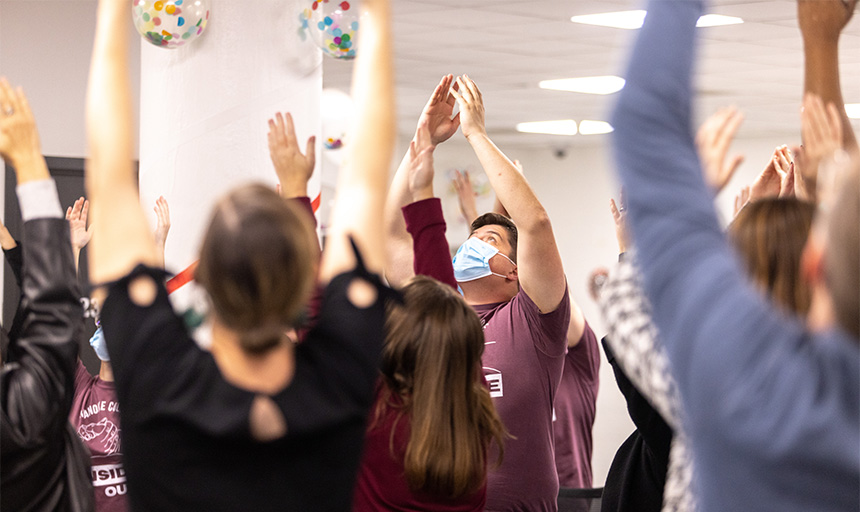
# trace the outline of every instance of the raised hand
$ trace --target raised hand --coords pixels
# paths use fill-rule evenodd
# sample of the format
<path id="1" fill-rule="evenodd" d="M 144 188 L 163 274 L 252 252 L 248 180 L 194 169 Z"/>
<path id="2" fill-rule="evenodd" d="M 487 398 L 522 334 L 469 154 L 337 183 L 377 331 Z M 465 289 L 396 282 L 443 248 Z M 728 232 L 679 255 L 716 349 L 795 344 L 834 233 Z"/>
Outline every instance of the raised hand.
<path id="1" fill-rule="evenodd" d="M 699 155 L 702 162 L 705 180 L 715 193 L 720 192 L 730 180 L 744 159 L 743 155 L 736 155 L 727 161 L 726 158 L 728 150 L 743 120 L 743 115 L 734 107 L 719 110 L 714 114 L 700 127 L 696 139 Z"/>
<path id="2" fill-rule="evenodd" d="M 838 40 L 839 36 L 852 17 L 858 0 L 798 0 L 798 21 L 801 32 L 804 39 L 821 39 L 833 41 Z"/>
<path id="3" fill-rule="evenodd" d="M 41 154 L 39 137 L 34 117 L 27 99 L 22 88 L 13 89 L 5 77 L 0 79 L 0 157 L 15 168 L 19 184 L 27 181 L 45 179 L 50 177 L 45 161 Z"/>
<path id="4" fill-rule="evenodd" d="M 0 249 L 7 250 L 14 249 L 17 245 L 17 243 L 1 220 L 0 222 Z"/>
<path id="5" fill-rule="evenodd" d="M 796 195 L 796 178 L 794 162 L 792 160 L 788 169 L 782 177 L 779 195 L 780 198 L 785 197 L 792 197 Z M 789 157 L 791 157 L 790 150 L 789 152 Z"/>
<path id="6" fill-rule="evenodd" d="M 744 186 L 736 196 L 734 200 L 734 205 L 733 218 L 737 216 L 750 200 L 750 186 Z"/>
<path id="7" fill-rule="evenodd" d="M 93 225 L 87 226 L 89 207 L 89 203 L 84 197 L 80 197 L 72 207 L 68 207 L 66 213 L 66 219 L 69 223 L 72 248 L 76 253 L 83 249 L 91 240 L 93 232 Z"/>
<path id="8" fill-rule="evenodd" d="M 770 197 L 779 197 L 781 193 L 786 189 L 787 181 L 794 179 L 789 177 L 792 165 L 792 158 L 787 146 L 783 145 L 776 148 L 768 164 L 751 185 L 749 201 L 755 201 Z"/>
<path id="9" fill-rule="evenodd" d="M 471 223 L 477 216 L 476 194 L 474 191 L 468 171 L 463 171 L 455 170 L 455 175 L 453 180 L 453 184 L 458 196 L 458 200 L 461 213 L 465 218 L 467 223 Z"/>
<path id="10" fill-rule="evenodd" d="M 590 297 L 596 302 L 599 302 L 600 297 L 600 293 L 609 276 L 609 270 L 604 267 L 598 267 L 591 271 L 588 280 L 588 288 Z"/>
<path id="11" fill-rule="evenodd" d="M 284 197 L 300 197 L 307 196 L 307 184 L 313 173 L 315 165 L 315 136 L 311 136 L 306 143 L 306 153 L 302 154 L 299 148 L 292 117 L 290 113 L 283 114 L 277 113 L 274 118 L 269 120 L 268 140 L 270 155 L 278 177 Z"/>
<path id="12" fill-rule="evenodd" d="M 162 248 L 164 247 L 171 225 L 168 201 L 161 195 L 157 200 L 154 208 L 157 218 L 157 225 L 154 234 L 156 244 Z"/>
<path id="13" fill-rule="evenodd" d="M 818 96 L 813 94 L 807 94 L 804 99 L 801 117 L 801 128 L 804 145 L 796 149 L 796 165 L 798 188 L 802 191 L 802 195 L 811 200 L 815 199 L 819 170 L 821 163 L 833 155 L 842 147 L 843 137 L 843 128 L 841 115 L 835 106 L 831 103 L 826 106 Z"/>
<path id="14" fill-rule="evenodd" d="M 460 122 L 463 134 L 468 139 L 478 136 L 486 136 L 485 117 L 485 111 L 481 93 L 476 84 L 466 75 L 457 78 L 457 87 L 451 89 L 451 93 L 458 103 L 460 110 Z"/>
<path id="15" fill-rule="evenodd" d="M 415 202 L 433 197 L 433 180 L 434 176 L 433 155 L 435 148 L 431 141 L 431 133 L 426 123 L 419 123 L 415 138 L 410 144 L 409 153 L 408 182 L 408 187 L 414 203 Z"/>
<path id="16" fill-rule="evenodd" d="M 454 106 L 456 102 L 455 98 L 451 93 L 453 76 L 449 74 L 442 78 L 425 106 L 419 119 L 419 126 L 424 123 L 429 131 L 432 144 L 437 145 L 447 140 L 455 134 L 460 125 L 460 115 L 452 117 Z M 457 89 L 458 85 L 454 83 L 452 88 Z"/>
<path id="17" fill-rule="evenodd" d="M 624 207 L 623 194 L 621 198 L 622 207 L 618 207 L 614 199 L 610 199 L 610 210 L 612 214 L 615 226 L 616 237 L 619 248 L 619 253 L 623 253 L 627 251 L 629 244 L 629 238 L 626 227 L 626 215 Z"/>

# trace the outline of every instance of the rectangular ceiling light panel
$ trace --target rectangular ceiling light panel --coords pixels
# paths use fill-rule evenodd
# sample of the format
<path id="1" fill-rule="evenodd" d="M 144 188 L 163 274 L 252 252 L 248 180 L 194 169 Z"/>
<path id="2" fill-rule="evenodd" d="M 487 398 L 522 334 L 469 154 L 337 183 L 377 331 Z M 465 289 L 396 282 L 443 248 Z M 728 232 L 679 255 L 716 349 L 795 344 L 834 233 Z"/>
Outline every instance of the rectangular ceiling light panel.
<path id="1" fill-rule="evenodd" d="M 535 122 L 526 122 L 517 124 L 516 128 L 518 132 L 525 133 L 547 134 L 554 135 L 576 135 L 577 131 L 577 125 L 575 120 L 566 120 L 543 121 Z"/>
<path id="2" fill-rule="evenodd" d="M 621 90 L 625 84 L 625 79 L 615 76 L 596 76 L 592 77 L 573 78 L 541 81 L 538 86 L 543 89 L 565 91 L 590 94 L 606 95 L 615 93 Z"/>
<path id="3" fill-rule="evenodd" d="M 641 28 L 648 11 L 642 10 L 632 10 L 588 15 L 572 16 L 571 21 L 575 23 L 624 29 L 633 30 Z M 744 23 L 742 18 L 713 14 L 709 14 L 700 17 L 697 23 L 697 27 L 711 27 L 740 24 Z"/>

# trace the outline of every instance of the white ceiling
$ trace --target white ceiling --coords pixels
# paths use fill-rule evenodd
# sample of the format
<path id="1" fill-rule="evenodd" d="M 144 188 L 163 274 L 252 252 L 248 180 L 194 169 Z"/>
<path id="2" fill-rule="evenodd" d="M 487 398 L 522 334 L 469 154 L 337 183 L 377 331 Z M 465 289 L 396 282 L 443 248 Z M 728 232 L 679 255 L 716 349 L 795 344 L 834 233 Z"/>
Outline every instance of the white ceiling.
<path id="1" fill-rule="evenodd" d="M 625 57 L 636 31 L 573 24 L 568 19 L 576 15 L 642 8 L 643 3 L 635 0 L 478 0 L 393 0 L 398 96 L 398 121 L 401 134 L 410 134 L 427 97 L 443 74 L 469 74 L 481 87 L 487 107 L 487 125 L 493 139 L 506 146 L 554 147 L 605 142 L 605 136 L 584 136 L 564 137 L 516 133 L 515 126 L 518 122 L 561 119 L 606 119 L 614 97 L 541 90 L 536 83 L 545 79 L 614 74 L 622 75 Z M 799 132 L 799 105 L 803 80 L 802 45 L 796 19 L 796 0 L 715 0 L 708 12 L 744 18 L 745 24 L 699 29 L 702 41 L 698 83 L 700 93 L 699 118 L 723 105 L 738 105 L 747 116 L 740 137 L 783 135 L 796 137 Z M 860 13 L 845 30 L 841 42 L 842 80 L 846 102 L 860 102 Z M 352 64 L 326 59 L 324 70 L 324 86 L 348 90 Z"/>

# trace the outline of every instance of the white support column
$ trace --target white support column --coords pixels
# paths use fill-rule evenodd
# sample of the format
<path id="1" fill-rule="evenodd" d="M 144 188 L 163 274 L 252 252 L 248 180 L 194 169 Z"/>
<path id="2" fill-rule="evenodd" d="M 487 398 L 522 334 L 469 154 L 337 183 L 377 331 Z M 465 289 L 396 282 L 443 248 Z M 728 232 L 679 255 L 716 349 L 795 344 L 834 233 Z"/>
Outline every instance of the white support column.
<path id="1" fill-rule="evenodd" d="M 157 197 L 163 194 L 169 202 L 172 226 L 167 242 L 166 261 L 168 270 L 179 272 L 196 261 L 198 248 L 214 202 L 228 190 L 239 184 L 255 181 L 276 185 L 277 180 L 268 155 L 267 121 L 276 111 L 291 112 L 295 120 L 301 148 L 308 136 L 320 133 L 319 99 L 322 87 L 321 54 L 311 42 L 302 42 L 298 33 L 298 16 L 306 2 L 302 0 L 211 0 L 211 14 L 208 27 L 199 40 L 176 50 L 164 50 L 142 42 L 140 130 L 140 188 L 142 205 L 151 213 Z M 311 187 L 312 200 L 319 190 L 320 143 L 317 144 L 318 169 Z"/>

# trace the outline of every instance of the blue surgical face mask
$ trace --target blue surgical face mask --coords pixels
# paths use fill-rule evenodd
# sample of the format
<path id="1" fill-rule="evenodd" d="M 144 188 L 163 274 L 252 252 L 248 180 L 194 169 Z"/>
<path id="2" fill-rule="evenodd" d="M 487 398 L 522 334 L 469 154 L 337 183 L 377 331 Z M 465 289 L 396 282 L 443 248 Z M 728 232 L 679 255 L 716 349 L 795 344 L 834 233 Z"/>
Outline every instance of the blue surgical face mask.
<path id="1" fill-rule="evenodd" d="M 513 263 L 506 255 L 500 253 L 498 249 L 476 237 L 473 237 L 466 240 L 460 247 L 455 255 L 453 260 L 454 274 L 457 282 L 468 282 L 492 275 L 505 278 L 506 276 L 492 272 L 490 265 L 490 259 L 497 254 L 501 255 Z"/>
<path id="2" fill-rule="evenodd" d="M 93 348 L 97 355 L 100 360 L 105 362 L 109 362 L 110 360 L 103 332 L 103 328 L 99 327 L 89 341 L 90 344 Z"/>

